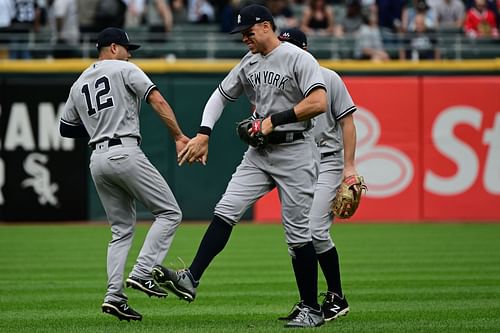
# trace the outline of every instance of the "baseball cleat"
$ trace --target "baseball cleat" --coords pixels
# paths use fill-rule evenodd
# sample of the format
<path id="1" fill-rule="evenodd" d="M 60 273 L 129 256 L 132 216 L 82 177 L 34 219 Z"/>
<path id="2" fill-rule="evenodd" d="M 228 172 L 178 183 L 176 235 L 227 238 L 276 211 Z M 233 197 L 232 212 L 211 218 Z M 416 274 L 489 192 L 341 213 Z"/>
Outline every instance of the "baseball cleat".
<path id="1" fill-rule="evenodd" d="M 152 275 L 154 280 L 157 285 L 170 291 L 182 299 L 191 302 L 195 299 L 196 295 L 196 284 L 190 273 L 188 269 L 176 271 L 169 269 L 160 265 L 157 265 L 153 267 Z"/>
<path id="2" fill-rule="evenodd" d="M 142 315 L 134 310 L 128 305 L 126 301 L 119 302 L 105 301 L 101 306 L 103 312 L 110 314 L 117 317 L 120 321 L 125 320 L 129 321 L 131 320 L 135 320 L 142 321 Z"/>
<path id="3" fill-rule="evenodd" d="M 344 294 L 343 298 L 332 292 L 328 291 L 326 293 L 322 293 L 319 295 L 325 296 L 324 300 L 322 304 L 323 313 L 326 321 L 330 321 L 336 319 L 341 316 L 345 316 L 350 310 Z"/>
<path id="4" fill-rule="evenodd" d="M 304 304 L 297 305 L 299 311 L 297 315 L 284 326 L 287 328 L 304 328 L 317 327 L 323 325 L 325 322 L 321 308 L 320 310 L 316 310 Z"/>
<path id="5" fill-rule="evenodd" d="M 300 312 L 299 306 L 300 307 L 302 307 L 303 306 L 302 301 L 301 301 L 294 304 L 288 315 L 284 316 L 278 318 L 278 320 L 283 321 L 290 321 L 297 316 Z"/>
<path id="6" fill-rule="evenodd" d="M 130 287 L 137 290 L 142 291 L 150 297 L 154 296 L 161 298 L 165 298 L 168 294 L 167 292 L 157 286 L 153 280 L 149 280 L 141 279 L 134 277 L 130 277 L 126 279 L 126 287 Z"/>

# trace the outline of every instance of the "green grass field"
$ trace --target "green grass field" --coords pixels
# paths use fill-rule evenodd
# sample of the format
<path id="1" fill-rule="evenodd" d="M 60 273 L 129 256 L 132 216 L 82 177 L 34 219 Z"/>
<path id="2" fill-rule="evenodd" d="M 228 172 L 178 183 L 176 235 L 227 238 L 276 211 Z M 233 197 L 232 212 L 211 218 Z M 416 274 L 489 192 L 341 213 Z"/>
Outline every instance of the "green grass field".
<path id="1" fill-rule="evenodd" d="M 136 290 L 128 290 L 129 303 L 145 317 L 142 322 L 121 322 L 111 316 L 101 313 L 100 308 L 106 285 L 105 257 L 110 233 L 106 224 L 93 225 L 33 226 L 0 226 L 0 332 L 121 332 L 215 332 L 270 332 L 287 331 L 276 318 L 287 313 L 298 298 L 281 225 L 263 226 L 243 224 L 236 227 L 226 248 L 214 261 L 202 279 L 196 301 L 190 304 L 171 295 L 165 299 L 151 299 Z M 314 330 L 326 332 L 500 332 L 500 224 L 440 224 L 404 225 L 342 223 L 334 226 L 333 233 L 340 255 L 344 290 L 349 300 L 351 311 L 348 315 Z M 180 228 L 165 264 L 181 269 L 179 257 L 190 264 L 206 226 L 184 223 Z M 127 269 L 132 266 L 149 224 L 140 224 L 129 257 Z M 320 279 L 320 291 L 326 287 Z"/>

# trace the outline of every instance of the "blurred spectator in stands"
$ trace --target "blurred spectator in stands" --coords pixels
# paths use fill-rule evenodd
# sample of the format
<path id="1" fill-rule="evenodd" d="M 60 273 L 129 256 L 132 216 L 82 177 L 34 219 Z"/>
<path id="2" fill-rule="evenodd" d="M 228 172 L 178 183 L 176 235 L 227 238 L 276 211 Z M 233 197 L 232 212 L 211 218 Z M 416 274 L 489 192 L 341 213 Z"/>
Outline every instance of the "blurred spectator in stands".
<path id="1" fill-rule="evenodd" d="M 436 5 L 435 9 L 437 22 L 436 27 L 441 30 L 452 29 L 460 29 L 463 27 L 465 14 L 465 8 L 464 3 L 460 0 L 440 0 Z"/>
<path id="2" fill-rule="evenodd" d="M 500 27 L 500 0 L 486 0 L 486 7 L 495 13 L 495 18 L 497 23 L 497 27 Z M 467 2 L 465 4 L 466 8 L 466 12 L 470 9 L 475 6 L 475 0 L 463 0 Z"/>
<path id="3" fill-rule="evenodd" d="M 417 13 L 413 23 L 415 27 L 415 31 L 408 32 L 404 35 L 402 47 L 400 49 L 400 59 L 403 60 L 410 59 L 414 61 L 425 59 L 433 59 L 435 60 L 440 59 L 440 51 L 437 45 L 437 40 L 433 31 L 426 26 L 426 17 L 424 13 Z"/>
<path id="4" fill-rule="evenodd" d="M 403 32 L 402 22 L 401 24 L 403 10 L 406 6 L 406 0 L 376 0 L 376 4 L 378 16 L 378 20 L 381 31 L 383 35 L 389 35 L 395 33 Z"/>
<path id="5" fill-rule="evenodd" d="M 381 33 L 378 24 L 378 17 L 376 11 L 372 11 L 363 16 L 363 23 L 357 34 L 354 49 L 354 55 L 355 59 L 370 60 L 377 62 L 386 61 L 390 59 L 389 55 L 384 49 Z"/>
<path id="6" fill-rule="evenodd" d="M 82 35 L 87 34 L 97 34 L 99 30 L 97 28 L 95 24 L 95 16 L 96 12 L 95 11 L 97 7 L 99 0 L 77 0 L 78 13 L 79 19 L 79 28 Z M 89 40 L 95 40 L 95 37 L 93 37 Z"/>
<path id="7" fill-rule="evenodd" d="M 337 26 L 335 35 L 340 37 L 346 34 L 351 35 L 355 34 L 360 28 L 363 23 L 363 19 L 362 10 L 361 0 L 346 0 L 345 7 L 346 5 L 345 17 L 342 18 Z"/>
<path id="8" fill-rule="evenodd" d="M 426 0 L 413 0 L 409 3 L 412 4 L 403 9 L 402 16 L 402 25 L 404 31 L 416 31 L 415 22 L 415 18 L 417 14 L 423 15 L 425 19 L 425 24 L 427 29 L 436 29 L 436 15 L 433 9 L 427 4 Z"/>
<path id="9" fill-rule="evenodd" d="M 240 8 L 240 0 L 219 0 L 219 19 L 221 30 L 221 32 L 229 33 L 233 29 L 235 22 L 235 18 Z"/>
<path id="10" fill-rule="evenodd" d="M 211 3 L 207 0 L 188 0 L 187 11 L 187 17 L 189 22 L 194 23 L 209 23 L 214 22 L 215 18 L 215 13 L 214 8 Z"/>
<path id="11" fill-rule="evenodd" d="M 42 8 L 44 4 L 39 0 L 12 0 L 15 6 L 15 14 L 10 26 L 11 42 L 9 53 L 9 57 L 13 59 L 27 59 L 31 58 L 31 53 L 28 48 L 29 40 L 29 34 L 34 32 L 35 33 L 39 31 L 41 24 L 41 18 Z"/>
<path id="12" fill-rule="evenodd" d="M 309 0 L 308 5 L 304 7 L 300 28 L 303 32 L 309 35 L 333 35 L 334 33 L 335 19 L 333 7 L 327 4 L 325 0 Z"/>
<path id="13" fill-rule="evenodd" d="M 96 7 L 95 12 L 95 27 L 99 32 L 107 27 L 113 27 L 124 28 L 127 9 L 128 1 L 126 0 L 99 0 Z"/>
<path id="14" fill-rule="evenodd" d="M 491 10 L 487 8 L 486 0 L 475 0 L 475 5 L 467 11 L 465 21 L 464 28 L 466 35 L 472 38 L 481 37 L 492 37 L 496 38 L 499 36 L 495 13 Z"/>
<path id="15" fill-rule="evenodd" d="M 80 55 L 77 49 L 80 41 L 79 22 L 77 5 L 76 0 L 48 0 L 50 24 L 52 29 L 54 44 L 54 49 L 53 54 L 54 58 L 66 58 L 79 57 Z"/>
<path id="16" fill-rule="evenodd" d="M 184 0 L 171 0 L 170 3 L 170 8 L 172 12 L 173 19 L 174 25 L 180 23 L 184 23 L 188 22 L 187 17 L 187 8 L 186 1 Z"/>
<path id="17" fill-rule="evenodd" d="M 15 9 L 12 0 L 0 0 L 0 58 L 5 58 L 7 53 L 6 46 L 10 40 L 7 34 L 8 34 L 12 20 L 15 14 Z"/>
<path id="18" fill-rule="evenodd" d="M 166 41 L 169 33 L 173 28 L 174 23 L 173 20 L 173 15 L 171 9 L 166 0 L 146 0 L 146 10 L 145 21 L 148 26 L 148 30 L 150 34 L 151 34 L 147 41 L 160 43 Z"/>
<path id="19" fill-rule="evenodd" d="M 267 6 L 271 12 L 273 16 L 276 27 L 278 33 L 283 30 L 290 28 L 298 27 L 298 22 L 294 15 L 294 13 L 288 1 L 289 0 L 265 0 L 265 6 Z"/>
<path id="20" fill-rule="evenodd" d="M 124 26 L 127 30 L 132 28 L 136 28 L 146 23 L 145 20 L 145 14 L 146 0 L 127 0 L 127 8 L 125 18 L 125 22 Z"/>

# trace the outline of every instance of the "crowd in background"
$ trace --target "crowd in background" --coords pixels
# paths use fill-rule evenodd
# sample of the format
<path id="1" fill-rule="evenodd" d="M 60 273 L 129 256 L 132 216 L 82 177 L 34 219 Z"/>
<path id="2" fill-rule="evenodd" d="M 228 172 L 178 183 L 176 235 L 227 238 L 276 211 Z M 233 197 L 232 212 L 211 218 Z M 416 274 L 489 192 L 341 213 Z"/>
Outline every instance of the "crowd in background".
<path id="1" fill-rule="evenodd" d="M 389 45 L 396 43 L 400 46 L 399 59 L 440 59 L 434 32 L 439 31 L 461 34 L 469 38 L 499 38 L 500 10 L 500 0 L 261 0 L 257 1 L 245 0 L 0 0 L 0 45 L 6 45 L 16 41 L 16 36 L 42 31 L 51 31 L 55 57 L 76 57 L 75 47 L 80 43 L 84 34 L 94 34 L 107 26 L 121 27 L 126 29 L 140 26 L 147 27 L 156 42 L 167 41 L 168 34 L 178 24 L 213 24 L 219 26 L 222 33 L 232 29 L 239 8 L 250 3 L 258 3 L 267 6 L 273 14 L 278 31 L 296 26 L 310 36 L 330 36 L 334 38 L 355 38 L 354 58 L 381 61 L 391 58 L 385 49 Z M 29 50 L 16 48 L 9 51 L 9 58 L 30 58 Z"/>

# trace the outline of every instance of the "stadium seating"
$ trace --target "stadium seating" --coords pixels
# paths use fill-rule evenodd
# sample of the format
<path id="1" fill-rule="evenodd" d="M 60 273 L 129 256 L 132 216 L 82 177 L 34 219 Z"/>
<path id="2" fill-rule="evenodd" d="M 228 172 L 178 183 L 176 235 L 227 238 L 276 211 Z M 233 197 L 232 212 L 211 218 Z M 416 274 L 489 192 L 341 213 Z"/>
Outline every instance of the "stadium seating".
<path id="1" fill-rule="evenodd" d="M 239 58 L 247 52 L 247 48 L 241 41 L 240 35 L 230 35 L 219 31 L 219 26 L 215 24 L 204 24 L 200 25 L 188 24 L 177 24 L 173 31 L 167 34 L 151 33 L 144 26 L 127 29 L 132 40 L 141 44 L 141 48 L 135 52 L 134 57 L 145 58 L 205 58 L 209 59 L 220 58 Z M 435 33 L 443 59 L 480 59 L 500 57 L 500 39 L 468 39 L 460 30 L 449 30 Z M 5 54 L 8 49 L 29 49 L 33 58 L 43 58 L 52 57 L 54 48 L 64 48 L 64 46 L 53 46 L 50 31 L 43 31 L 36 34 L 32 33 L 20 36 L 16 43 L 10 42 L 11 36 L 4 33 L 0 35 L 0 50 Z M 309 40 L 309 51 L 319 59 L 352 59 L 355 41 L 355 37 L 349 36 L 341 38 L 335 38 L 328 36 L 311 36 Z M 97 55 L 94 42 L 96 35 L 84 34 L 81 42 L 74 56 L 85 58 L 93 58 Z M 393 59 L 398 59 L 399 45 L 387 45 L 387 51 Z"/>

